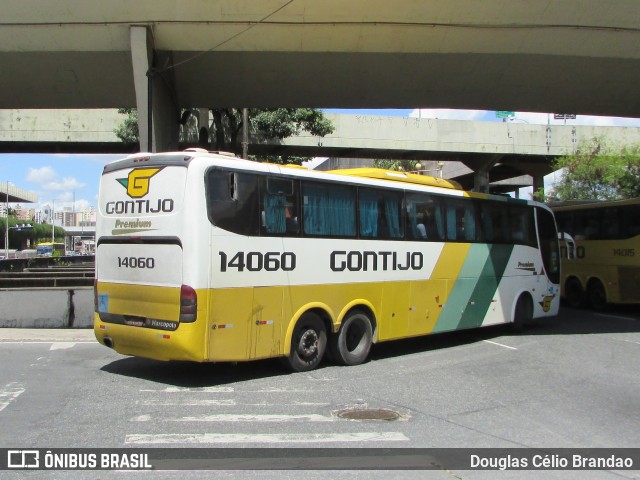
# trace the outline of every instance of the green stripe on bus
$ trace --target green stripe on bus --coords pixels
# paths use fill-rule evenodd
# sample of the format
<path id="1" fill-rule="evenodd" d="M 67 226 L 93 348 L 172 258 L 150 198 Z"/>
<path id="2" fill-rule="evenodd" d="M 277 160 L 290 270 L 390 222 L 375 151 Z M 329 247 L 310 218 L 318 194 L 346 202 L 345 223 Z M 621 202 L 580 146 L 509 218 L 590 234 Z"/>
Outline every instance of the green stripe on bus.
<path id="1" fill-rule="evenodd" d="M 442 311 L 434 328 L 433 332 L 441 332 L 455 330 L 460 322 L 463 313 L 474 291 L 477 280 L 484 268 L 489 255 L 489 247 L 485 244 L 472 244 L 469 249 L 463 265 L 451 291 L 449 294 Z"/>
<path id="2" fill-rule="evenodd" d="M 491 305 L 513 250 L 513 245 L 493 245 L 489 247 L 489 254 L 472 294 L 470 301 L 467 305 L 463 313 L 457 328 L 467 328 L 480 327 Z"/>

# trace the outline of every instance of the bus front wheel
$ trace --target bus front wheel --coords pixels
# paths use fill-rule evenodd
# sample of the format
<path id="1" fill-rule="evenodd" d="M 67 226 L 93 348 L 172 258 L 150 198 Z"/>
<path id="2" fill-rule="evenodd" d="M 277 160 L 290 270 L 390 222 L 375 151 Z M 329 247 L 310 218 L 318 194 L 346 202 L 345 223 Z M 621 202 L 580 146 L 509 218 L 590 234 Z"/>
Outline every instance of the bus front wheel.
<path id="1" fill-rule="evenodd" d="M 523 332 L 525 325 L 533 319 L 533 302 L 531 296 L 527 294 L 522 294 L 519 298 L 516 304 L 515 309 L 513 322 L 511 326 L 513 332 L 518 333 Z"/>
<path id="2" fill-rule="evenodd" d="M 331 360 L 344 365 L 357 365 L 363 363 L 367 358 L 372 345 L 373 331 L 371 322 L 368 316 L 361 311 L 354 311 L 345 318 L 338 333 L 330 338 L 328 350 Z"/>
<path id="3" fill-rule="evenodd" d="M 607 304 L 607 300 L 606 293 L 604 286 L 600 280 L 596 279 L 593 279 L 588 282 L 587 289 L 587 295 L 589 303 L 594 310 L 601 310 L 605 308 Z"/>
<path id="4" fill-rule="evenodd" d="M 323 358 L 327 344 L 327 335 L 325 326 L 319 316 L 314 313 L 309 312 L 302 316 L 298 321 L 294 329 L 291 342 L 291 350 L 289 355 L 286 359 L 286 364 L 292 371 L 299 372 L 308 371 L 316 368 Z"/>
<path id="5" fill-rule="evenodd" d="M 575 308 L 583 306 L 585 298 L 585 294 L 580 282 L 577 278 L 573 277 L 568 279 L 565 284 L 565 297 L 570 306 Z"/>

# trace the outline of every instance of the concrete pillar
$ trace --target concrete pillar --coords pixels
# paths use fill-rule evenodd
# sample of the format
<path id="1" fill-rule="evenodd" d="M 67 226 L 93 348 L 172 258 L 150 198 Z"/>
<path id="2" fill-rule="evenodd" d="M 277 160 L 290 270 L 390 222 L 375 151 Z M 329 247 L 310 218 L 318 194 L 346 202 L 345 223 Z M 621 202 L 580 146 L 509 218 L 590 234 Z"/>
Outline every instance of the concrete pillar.
<path id="1" fill-rule="evenodd" d="M 204 148 L 208 148 L 210 143 L 209 140 L 209 108 L 199 108 L 198 111 L 198 146 Z"/>
<path id="2" fill-rule="evenodd" d="M 533 197 L 538 200 L 543 200 L 545 192 L 544 191 L 544 175 L 533 175 L 533 190 L 534 196 L 538 191 L 542 192 L 543 198 L 539 199 L 536 197 Z"/>
<path id="3" fill-rule="evenodd" d="M 483 193 L 489 193 L 489 167 L 484 167 L 474 172 L 474 186 L 473 191 Z"/>
<path id="4" fill-rule="evenodd" d="M 149 98 L 150 94 L 147 73 L 150 67 L 153 53 L 147 27 L 143 26 L 132 26 L 130 29 L 130 38 L 132 62 L 138 119 L 139 140 L 140 150 L 149 152 L 153 151 L 153 146 L 152 137 L 149 136 L 151 112 L 149 110 L 150 105 Z"/>
<path id="5" fill-rule="evenodd" d="M 151 34 L 147 26 L 130 26 L 130 38 L 132 62 L 138 119 L 140 150 L 153 152 L 178 149 L 179 122 L 179 110 L 173 100 L 173 73 L 171 69 L 154 69 L 154 53 Z M 167 61 L 163 65 L 171 63 Z"/>
<path id="6" fill-rule="evenodd" d="M 475 163 L 472 168 L 474 169 L 474 187 L 472 191 L 482 193 L 489 193 L 489 189 L 490 177 L 489 173 L 491 168 L 502 158 L 502 155 L 496 155 L 492 159 L 484 161 L 482 165 L 479 166 Z"/>

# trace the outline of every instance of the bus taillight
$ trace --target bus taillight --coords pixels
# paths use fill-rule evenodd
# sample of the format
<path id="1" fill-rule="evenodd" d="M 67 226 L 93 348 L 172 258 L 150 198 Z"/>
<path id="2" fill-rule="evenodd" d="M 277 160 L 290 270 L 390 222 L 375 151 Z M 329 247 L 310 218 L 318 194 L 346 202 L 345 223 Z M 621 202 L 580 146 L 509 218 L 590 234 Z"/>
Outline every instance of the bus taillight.
<path id="1" fill-rule="evenodd" d="M 180 304 L 180 322 L 188 323 L 195 322 L 197 315 L 197 295 L 195 290 L 191 287 L 187 285 L 181 285 Z"/>
<path id="2" fill-rule="evenodd" d="M 95 280 L 94 281 L 94 311 L 97 312 L 98 312 L 98 283 L 97 279 Z"/>

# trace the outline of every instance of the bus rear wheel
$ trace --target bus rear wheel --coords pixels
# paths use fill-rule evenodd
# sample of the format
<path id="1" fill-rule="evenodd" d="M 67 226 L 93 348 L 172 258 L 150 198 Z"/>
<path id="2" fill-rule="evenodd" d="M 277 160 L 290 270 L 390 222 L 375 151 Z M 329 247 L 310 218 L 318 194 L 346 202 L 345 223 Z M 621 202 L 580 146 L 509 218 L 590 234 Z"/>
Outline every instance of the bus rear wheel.
<path id="1" fill-rule="evenodd" d="M 600 280 L 596 279 L 593 279 L 588 282 L 587 289 L 587 296 L 589 303 L 593 309 L 597 310 L 601 310 L 605 308 L 607 304 L 607 300 L 606 293 L 604 286 Z"/>
<path id="2" fill-rule="evenodd" d="M 347 315 L 338 333 L 330 338 L 328 350 L 330 358 L 335 362 L 344 365 L 357 365 L 362 363 L 367 359 L 372 345 L 373 331 L 370 319 L 364 312 L 357 310 Z"/>
<path id="3" fill-rule="evenodd" d="M 292 371 L 299 372 L 308 371 L 317 367 L 323 358 L 327 344 L 327 336 L 326 329 L 323 322 L 317 314 L 309 312 L 302 316 L 298 321 L 294 329 L 291 341 L 291 350 L 289 355 L 286 359 L 286 364 Z"/>

